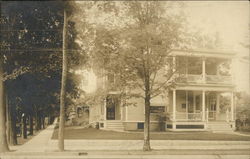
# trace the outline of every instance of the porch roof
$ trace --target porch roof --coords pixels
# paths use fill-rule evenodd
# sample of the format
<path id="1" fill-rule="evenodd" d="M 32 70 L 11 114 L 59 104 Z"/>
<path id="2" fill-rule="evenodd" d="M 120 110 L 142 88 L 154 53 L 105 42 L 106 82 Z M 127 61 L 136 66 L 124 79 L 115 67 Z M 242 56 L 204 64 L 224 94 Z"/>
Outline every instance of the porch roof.
<path id="1" fill-rule="evenodd" d="M 232 51 L 218 50 L 214 50 L 202 49 L 190 50 L 192 49 L 187 50 L 175 49 L 173 49 L 170 54 L 172 55 L 187 56 L 193 56 L 204 57 L 208 57 L 225 58 L 234 58 L 236 54 L 237 53 Z"/>
<path id="2" fill-rule="evenodd" d="M 235 87 L 234 85 L 223 85 L 219 84 L 221 85 L 207 84 L 187 84 L 189 85 L 185 84 L 177 84 L 175 88 L 177 90 L 190 90 L 203 91 L 201 90 L 209 91 L 213 91 L 228 92 L 234 91 Z"/>

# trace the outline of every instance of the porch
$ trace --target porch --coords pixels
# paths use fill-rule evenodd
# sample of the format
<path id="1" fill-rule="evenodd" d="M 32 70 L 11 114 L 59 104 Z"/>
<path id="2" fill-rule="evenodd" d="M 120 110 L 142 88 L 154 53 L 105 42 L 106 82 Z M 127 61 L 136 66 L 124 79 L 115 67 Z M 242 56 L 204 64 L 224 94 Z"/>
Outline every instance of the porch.
<path id="1" fill-rule="evenodd" d="M 111 94 L 111 93 L 105 98 L 103 106 L 101 108 L 102 119 L 99 122 L 99 128 L 101 129 L 105 129 L 122 131 L 124 130 L 124 126 L 122 120 L 123 120 L 123 116 L 124 110 L 123 112 L 123 107 L 121 107 L 121 100 L 119 94 L 113 93 L 115 94 Z"/>
<path id="2" fill-rule="evenodd" d="M 234 130 L 234 119 L 235 114 L 234 101 L 234 96 L 233 92 L 212 91 L 198 90 L 174 90 L 170 94 L 169 99 L 170 103 L 167 112 L 167 120 L 166 124 L 168 129 L 176 130 L 177 129 L 194 129 L 203 130 L 208 129 L 209 123 L 229 125 Z"/>

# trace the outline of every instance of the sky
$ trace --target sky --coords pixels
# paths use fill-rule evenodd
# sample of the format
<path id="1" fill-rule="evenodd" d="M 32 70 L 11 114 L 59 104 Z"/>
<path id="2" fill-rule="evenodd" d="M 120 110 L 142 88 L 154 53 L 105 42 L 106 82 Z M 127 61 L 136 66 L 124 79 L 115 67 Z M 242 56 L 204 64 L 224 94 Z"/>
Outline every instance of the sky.
<path id="1" fill-rule="evenodd" d="M 185 11 L 188 16 L 188 21 L 191 27 L 201 29 L 203 33 L 208 33 L 212 34 L 218 32 L 220 35 L 224 45 L 226 46 L 227 50 L 231 50 L 237 53 L 237 57 L 235 59 L 235 63 L 233 68 L 236 80 L 237 90 L 249 92 L 249 48 L 245 48 L 240 45 L 241 42 L 244 42 L 245 44 L 249 44 L 249 2 L 247 1 L 202 1 L 185 1 L 186 7 Z"/>
<path id="2" fill-rule="evenodd" d="M 232 51 L 236 53 L 236 57 L 234 60 L 233 70 L 234 72 L 236 88 L 237 91 L 245 91 L 250 93 L 249 88 L 250 79 L 249 78 L 249 48 L 245 48 L 239 43 L 249 44 L 249 28 L 250 30 L 249 21 L 249 1 L 183 1 L 185 7 L 183 11 L 185 12 L 188 17 L 188 22 L 189 28 L 194 30 L 198 29 L 202 32 L 206 34 L 214 34 L 218 32 L 221 38 L 226 50 Z M 100 17 L 92 16 L 92 20 L 97 21 L 95 20 L 101 21 Z M 110 17 L 105 19 L 110 20 Z"/>

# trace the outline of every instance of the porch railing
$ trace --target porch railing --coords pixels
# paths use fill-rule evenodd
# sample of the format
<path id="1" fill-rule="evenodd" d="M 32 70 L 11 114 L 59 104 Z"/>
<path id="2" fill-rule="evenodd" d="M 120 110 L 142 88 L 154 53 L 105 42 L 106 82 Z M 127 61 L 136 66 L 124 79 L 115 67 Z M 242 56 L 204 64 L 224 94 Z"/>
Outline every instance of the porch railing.
<path id="1" fill-rule="evenodd" d="M 175 121 L 202 121 L 202 114 L 203 114 L 202 112 L 194 113 L 178 112 L 175 113 L 176 118 L 175 116 Z M 205 115 L 205 121 L 208 122 L 210 120 L 217 120 L 216 113 L 216 111 L 210 111 L 207 109 L 206 108 Z M 224 120 L 228 122 L 230 121 L 230 112 L 227 108 L 226 115 L 226 116 L 222 118 L 224 119 L 217 119 L 220 120 Z M 172 121 L 173 121 L 173 113 L 171 112 L 172 113 L 168 113 L 168 119 Z"/>
<path id="2" fill-rule="evenodd" d="M 223 83 L 230 84 L 232 81 L 232 77 L 231 76 L 227 76 L 213 75 L 206 75 L 206 83 Z"/>
<path id="3" fill-rule="evenodd" d="M 182 75 L 181 74 L 178 80 L 178 82 L 182 83 L 183 82 L 198 83 L 202 83 L 215 84 L 217 83 L 222 84 L 220 83 L 225 84 L 231 84 L 232 82 L 232 77 L 230 76 L 214 75 L 205 75 L 204 80 L 202 75 L 185 74 Z"/>
<path id="4" fill-rule="evenodd" d="M 195 75 L 189 74 L 185 77 L 187 78 L 187 82 L 192 82 L 201 83 L 203 79 L 202 76 L 203 75 Z"/>
<path id="5" fill-rule="evenodd" d="M 176 112 L 176 121 L 201 121 L 202 119 L 202 112 L 196 113 L 192 113 L 180 112 Z M 173 120 L 173 113 L 169 113 L 169 116 L 170 120 Z"/>

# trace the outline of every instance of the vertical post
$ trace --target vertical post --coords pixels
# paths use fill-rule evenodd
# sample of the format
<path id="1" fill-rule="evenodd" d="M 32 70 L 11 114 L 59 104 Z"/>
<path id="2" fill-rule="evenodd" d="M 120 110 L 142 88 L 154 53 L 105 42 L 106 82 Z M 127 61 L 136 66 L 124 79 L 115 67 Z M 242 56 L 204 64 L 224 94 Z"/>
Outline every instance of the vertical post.
<path id="1" fill-rule="evenodd" d="M 66 89 L 67 77 L 68 67 L 67 50 L 68 45 L 67 47 L 68 42 L 67 37 L 67 29 L 68 25 L 67 18 L 67 12 L 64 8 L 64 15 L 63 32 L 63 45 L 62 43 L 63 51 L 62 68 L 62 75 L 61 84 L 60 101 L 60 119 L 59 123 L 58 140 L 58 145 L 59 151 L 64 151 L 64 133 L 65 115 L 65 107 Z"/>
<path id="2" fill-rule="evenodd" d="M 121 103 L 119 104 L 120 108 L 121 120 L 123 120 L 123 111 L 124 107 L 120 106 L 123 105 Z"/>
<path id="3" fill-rule="evenodd" d="M 231 92 L 231 121 L 234 121 L 234 94 L 235 93 Z"/>
<path id="4" fill-rule="evenodd" d="M 193 93 L 193 105 L 194 109 L 193 107 L 193 112 L 196 113 L 196 95 L 194 91 Z"/>
<path id="5" fill-rule="evenodd" d="M 173 119 L 171 120 L 176 121 L 176 91 L 177 90 L 173 89 Z"/>
<path id="6" fill-rule="evenodd" d="M 202 58 L 202 80 L 204 84 L 206 81 L 206 65 L 205 58 Z"/>
<path id="7" fill-rule="evenodd" d="M 186 100 L 185 98 L 186 102 L 185 101 L 186 105 L 186 114 L 185 117 L 187 121 L 188 119 L 188 111 L 189 107 L 188 96 L 188 91 L 186 89 Z"/>
<path id="8" fill-rule="evenodd" d="M 205 121 L 205 92 L 203 89 L 202 94 L 202 121 Z"/>
<path id="9" fill-rule="evenodd" d="M 128 119 L 128 106 L 125 106 L 125 116 L 126 120 L 125 118 L 126 122 Z"/>
<path id="10" fill-rule="evenodd" d="M 216 118 L 218 118 L 220 114 L 220 94 L 221 93 L 217 92 L 216 97 Z"/>
<path id="11" fill-rule="evenodd" d="M 227 107 L 226 114 L 226 121 L 229 122 L 229 111 Z"/>
<path id="12" fill-rule="evenodd" d="M 104 102 L 104 115 L 103 119 L 106 120 L 106 118 L 107 114 L 106 116 L 107 110 L 106 106 L 107 100 L 105 97 Z"/>

